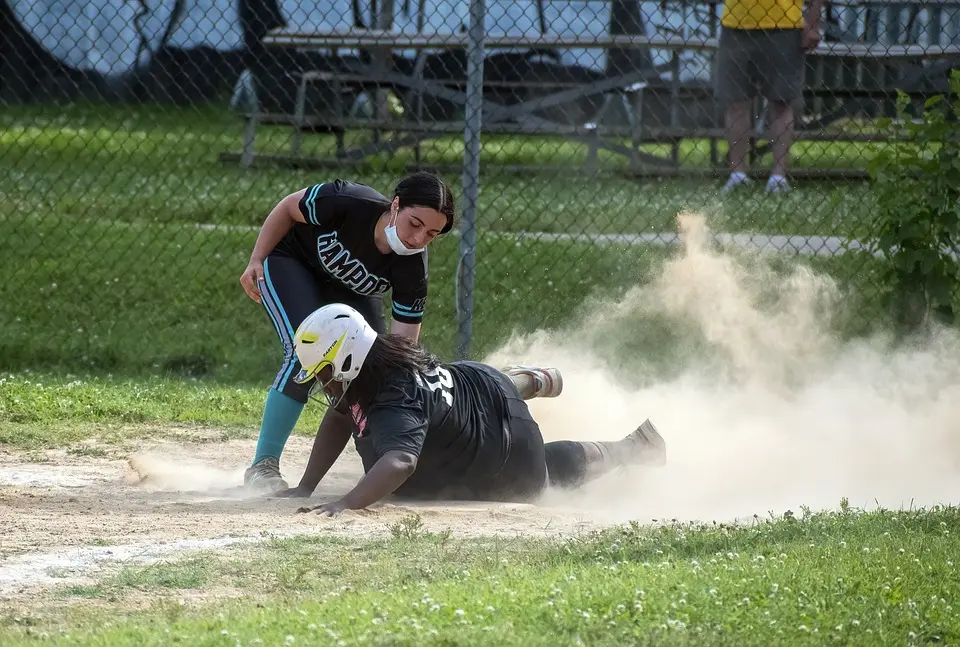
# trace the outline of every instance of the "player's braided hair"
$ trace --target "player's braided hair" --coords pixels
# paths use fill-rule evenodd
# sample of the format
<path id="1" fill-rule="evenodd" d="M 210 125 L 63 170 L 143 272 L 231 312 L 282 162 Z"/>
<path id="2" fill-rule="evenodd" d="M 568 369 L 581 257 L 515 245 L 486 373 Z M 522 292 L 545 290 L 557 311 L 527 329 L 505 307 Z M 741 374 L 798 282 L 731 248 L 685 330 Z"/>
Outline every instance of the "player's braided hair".
<path id="1" fill-rule="evenodd" d="M 446 216 L 447 222 L 440 233 L 446 233 L 451 230 L 455 223 L 456 209 L 454 197 L 450 189 L 438 176 L 425 172 L 416 172 L 404 178 L 397 184 L 394 195 L 399 199 L 399 209 L 414 206 L 434 209 Z"/>
<path id="2" fill-rule="evenodd" d="M 373 401 L 382 387 L 384 379 L 398 369 L 413 372 L 426 372 L 437 367 L 440 362 L 437 357 L 422 347 L 419 343 L 400 335 L 389 334 L 387 335 L 378 335 L 369 352 L 358 375 L 351 383 L 346 395 L 347 401 L 351 404 L 359 404 L 362 409 Z"/>

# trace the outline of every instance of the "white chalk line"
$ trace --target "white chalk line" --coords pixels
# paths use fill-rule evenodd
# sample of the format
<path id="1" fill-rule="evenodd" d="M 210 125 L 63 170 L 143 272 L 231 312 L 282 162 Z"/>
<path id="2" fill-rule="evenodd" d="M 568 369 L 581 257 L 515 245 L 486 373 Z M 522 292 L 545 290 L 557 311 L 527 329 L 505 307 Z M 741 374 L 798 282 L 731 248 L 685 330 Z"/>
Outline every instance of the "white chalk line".
<path id="1" fill-rule="evenodd" d="M 861 241 L 832 236 L 806 235 L 788 235 L 757 233 L 743 233 L 713 232 L 712 237 L 718 244 L 762 251 L 788 252 L 814 256 L 838 256 L 852 250 L 869 252 L 867 245 Z M 492 237 L 549 242 L 631 246 L 671 246 L 681 244 L 680 234 L 672 232 L 629 234 L 604 234 L 551 232 L 511 232 L 484 230 L 477 232 L 477 238 Z M 197 229 L 212 231 L 217 230 L 251 232 L 259 231 L 259 226 L 210 224 L 196 224 Z M 452 230 L 451 234 L 460 235 L 460 230 Z"/>
<path id="2" fill-rule="evenodd" d="M 866 253 L 878 258 L 884 255 L 879 251 L 870 251 L 868 243 L 858 240 L 834 236 L 786 234 L 711 232 L 711 238 L 717 244 L 764 252 L 791 253 L 807 256 L 836 257 L 851 252 Z M 602 234 L 598 233 L 584 233 L 477 230 L 476 239 L 493 238 L 546 242 L 622 246 L 643 246 L 666 247 L 682 244 L 681 236 L 675 232 L 621 233 Z M 210 223 L 195 223 L 191 226 L 197 230 L 254 233 L 260 230 L 260 225 L 241 225 Z M 132 228 L 163 227 L 191 227 L 182 223 L 155 223 L 112 221 L 107 222 L 97 221 L 102 225 Z M 958 250 L 945 250 L 946 254 L 954 258 L 960 257 Z M 459 237 L 462 232 L 454 228 L 450 233 Z"/>
<path id="3" fill-rule="evenodd" d="M 86 579 L 112 564 L 150 565 L 161 561 L 164 557 L 176 554 L 182 556 L 191 551 L 221 549 L 240 544 L 260 543 L 280 538 L 312 534 L 301 531 L 295 532 L 272 532 L 268 535 L 177 540 L 164 542 L 148 541 L 119 545 L 66 548 L 53 552 L 12 557 L 0 561 L 0 595 L 8 596 L 31 587 L 69 584 L 81 579 Z"/>
<path id="4" fill-rule="evenodd" d="M 869 252 L 867 244 L 858 240 L 833 236 L 786 234 L 711 232 L 711 238 L 720 245 L 733 246 L 767 252 L 792 253 L 810 256 L 834 257 L 853 251 Z M 682 244 L 681 236 L 675 232 L 625 233 L 591 233 L 503 231 L 485 229 L 477 231 L 476 238 L 480 240 L 491 237 L 517 240 L 529 240 L 543 242 L 570 243 L 621 246 L 650 246 L 667 247 Z M 172 227 L 180 229 L 191 226 L 197 230 L 208 231 L 239 232 L 256 234 L 261 226 L 212 223 L 195 223 L 191 225 L 177 222 L 131 222 L 114 220 L 96 222 L 101 225 L 130 228 Z M 449 233 L 459 237 L 462 232 L 455 228 Z M 880 256 L 879 252 L 873 252 L 873 256 Z"/>

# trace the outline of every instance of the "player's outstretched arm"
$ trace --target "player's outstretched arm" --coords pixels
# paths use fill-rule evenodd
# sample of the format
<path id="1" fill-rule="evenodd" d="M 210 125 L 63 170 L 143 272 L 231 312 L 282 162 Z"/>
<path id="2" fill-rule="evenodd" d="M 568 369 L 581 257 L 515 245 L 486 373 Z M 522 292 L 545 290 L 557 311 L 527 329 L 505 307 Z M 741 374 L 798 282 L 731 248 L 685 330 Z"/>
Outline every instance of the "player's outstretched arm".
<path id="1" fill-rule="evenodd" d="M 276 494 L 277 497 L 309 497 L 314 491 L 319 483 L 342 453 L 352 433 L 351 421 L 347 415 L 329 406 L 319 426 L 305 471 L 298 486 Z"/>
<path id="2" fill-rule="evenodd" d="M 247 266 L 240 278 L 240 282 L 247 295 L 257 303 L 261 302 L 260 286 L 264 278 L 264 271 L 263 264 L 265 259 L 296 223 L 306 223 L 305 218 L 299 209 L 299 203 L 307 189 L 302 189 L 296 193 L 286 196 L 271 210 L 261 227 Z"/>
<path id="3" fill-rule="evenodd" d="M 331 516 L 347 509 L 359 510 L 374 504 L 395 491 L 416 470 L 417 458 L 412 454 L 401 451 L 388 451 L 382 456 L 349 493 L 339 500 L 334 502 L 301 509 L 302 512 L 313 511 Z"/>

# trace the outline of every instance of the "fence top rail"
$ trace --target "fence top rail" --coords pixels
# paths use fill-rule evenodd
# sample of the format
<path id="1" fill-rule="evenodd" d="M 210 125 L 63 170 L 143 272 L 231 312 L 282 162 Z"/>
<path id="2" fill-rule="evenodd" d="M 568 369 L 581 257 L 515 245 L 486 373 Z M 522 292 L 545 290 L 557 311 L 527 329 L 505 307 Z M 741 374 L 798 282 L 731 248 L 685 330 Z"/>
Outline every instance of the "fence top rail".
<path id="1" fill-rule="evenodd" d="M 941 8 L 946 9 L 948 14 L 953 11 L 960 10 L 960 0 L 824 0 L 824 7 L 859 7 L 877 9 L 887 8 L 900 9 L 914 8 L 927 9 Z M 721 8 L 728 0 L 663 0 L 662 4 L 668 6 L 698 6 L 703 7 L 716 5 Z M 610 0 L 598 0 L 598 2 L 607 2 Z"/>
<path id="2" fill-rule="evenodd" d="M 909 7 L 932 8 L 940 7 L 947 8 L 955 8 L 960 7 L 960 1 L 956 0 L 825 0 L 825 5 L 856 7 L 860 6 L 876 8 L 905 8 Z M 721 4 L 726 0 L 673 0 L 671 1 L 690 2 L 703 2 Z"/>
<path id="3" fill-rule="evenodd" d="M 868 7 L 875 8 L 905 8 L 918 6 L 922 8 L 951 7 L 960 7 L 960 0 L 824 0 L 824 6 Z M 716 5 L 722 6 L 728 0 L 663 0 L 663 4 L 670 5 L 699 5 L 703 6 Z M 604 3 L 610 0 L 597 0 Z"/>
<path id="4" fill-rule="evenodd" d="M 274 29 L 263 38 L 264 45 L 275 47 L 354 48 L 369 48 L 384 47 L 402 49 L 460 49 L 468 47 L 467 34 L 436 33 L 403 33 L 395 31 L 372 29 L 335 30 L 313 32 L 294 29 Z M 611 35 L 598 37 L 588 36 L 520 35 L 486 34 L 484 46 L 489 49 L 524 49 L 550 47 L 561 48 L 659 48 L 673 50 L 715 50 L 719 44 L 716 38 L 687 38 L 672 36 Z M 900 59 L 960 56 L 960 45 L 893 45 L 833 42 L 821 42 L 811 55 L 856 58 Z"/>

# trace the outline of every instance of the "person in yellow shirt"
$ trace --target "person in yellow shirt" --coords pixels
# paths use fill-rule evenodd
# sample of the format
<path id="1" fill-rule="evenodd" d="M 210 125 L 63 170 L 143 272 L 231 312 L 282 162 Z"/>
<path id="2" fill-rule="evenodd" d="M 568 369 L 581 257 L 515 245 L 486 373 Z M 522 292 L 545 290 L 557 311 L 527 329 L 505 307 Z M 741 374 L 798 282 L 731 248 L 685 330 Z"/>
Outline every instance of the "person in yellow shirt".
<path id="1" fill-rule="evenodd" d="M 766 189 L 770 193 L 787 191 L 791 188 L 785 177 L 789 154 L 793 139 L 794 103 L 801 95 L 804 75 L 805 54 L 816 47 L 820 39 L 820 19 L 824 0 L 802 0 L 725 0 L 716 65 L 716 91 L 718 99 L 725 106 L 725 123 L 729 147 L 728 159 L 731 174 L 723 190 L 727 191 L 749 183 L 746 164 L 752 120 L 751 100 L 760 95 L 768 101 L 770 120 L 768 127 L 774 159 Z"/>

